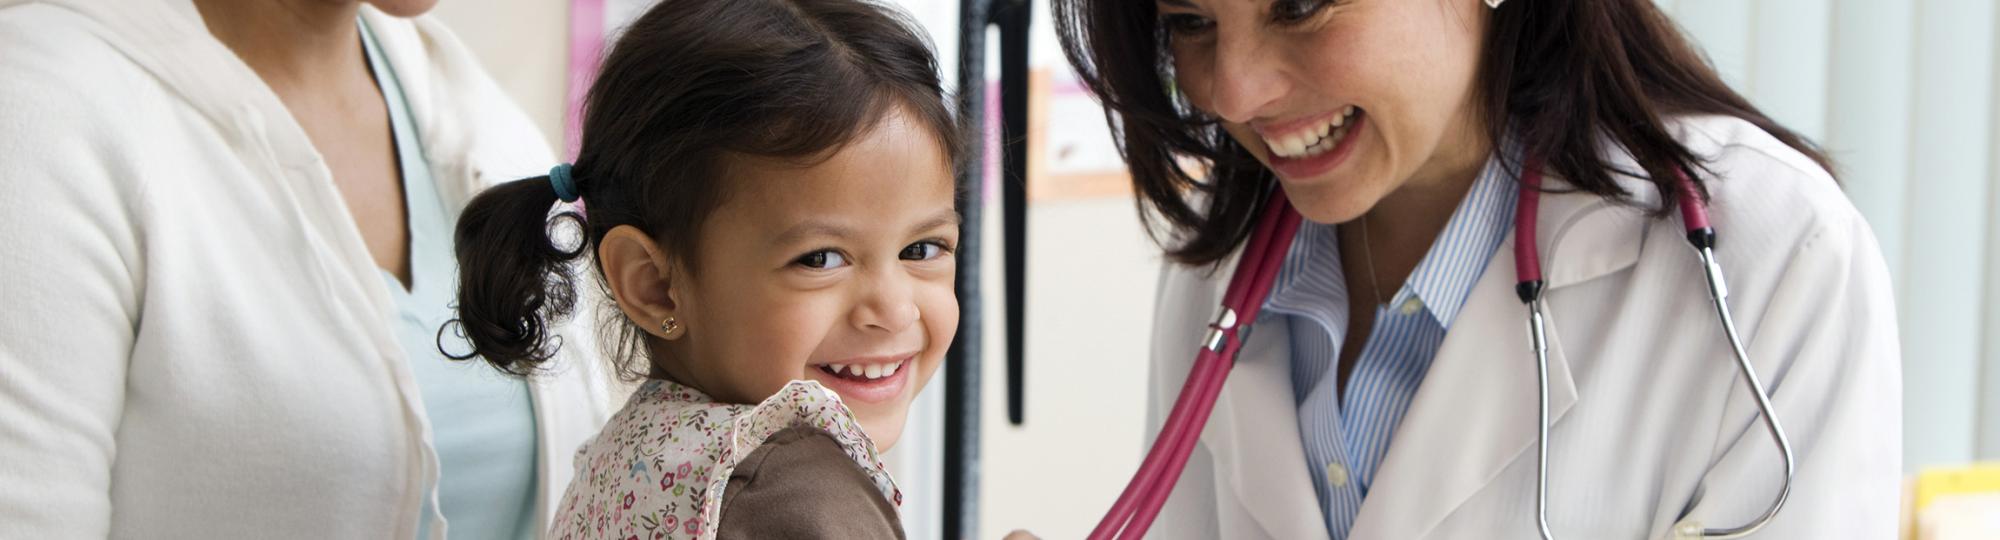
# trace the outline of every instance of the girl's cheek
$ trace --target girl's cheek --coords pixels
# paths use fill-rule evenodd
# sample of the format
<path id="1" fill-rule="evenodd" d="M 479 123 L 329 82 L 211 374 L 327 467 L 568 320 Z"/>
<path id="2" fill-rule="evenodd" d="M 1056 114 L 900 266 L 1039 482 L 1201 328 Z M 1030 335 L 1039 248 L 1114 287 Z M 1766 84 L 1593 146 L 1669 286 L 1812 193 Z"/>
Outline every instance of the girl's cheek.
<path id="1" fill-rule="evenodd" d="M 927 352 L 940 353 L 948 348 L 954 338 L 960 316 L 959 305 L 950 283 L 948 281 L 942 286 L 929 286 L 925 295 L 924 305 L 919 306 L 928 336 Z"/>

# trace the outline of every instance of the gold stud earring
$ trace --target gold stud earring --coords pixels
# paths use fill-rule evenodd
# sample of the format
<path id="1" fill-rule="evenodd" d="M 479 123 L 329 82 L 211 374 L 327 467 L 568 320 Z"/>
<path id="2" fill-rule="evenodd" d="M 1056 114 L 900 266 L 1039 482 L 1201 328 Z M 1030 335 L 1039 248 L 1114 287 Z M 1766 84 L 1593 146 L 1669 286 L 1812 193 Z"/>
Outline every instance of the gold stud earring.
<path id="1" fill-rule="evenodd" d="M 675 317 L 667 317 L 661 321 L 660 326 L 661 332 L 668 338 L 672 339 L 681 328 L 680 324 Z"/>

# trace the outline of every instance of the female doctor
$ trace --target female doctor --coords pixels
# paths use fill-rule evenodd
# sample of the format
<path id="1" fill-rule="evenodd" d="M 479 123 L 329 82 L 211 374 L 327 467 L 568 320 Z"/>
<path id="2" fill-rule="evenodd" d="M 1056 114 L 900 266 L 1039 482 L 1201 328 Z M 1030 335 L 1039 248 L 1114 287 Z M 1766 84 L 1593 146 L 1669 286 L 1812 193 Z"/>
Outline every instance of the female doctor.
<path id="1" fill-rule="evenodd" d="M 1896 319 L 1887 271 L 1869 227 L 1843 195 L 1824 154 L 1732 92 L 1651 0 L 1055 0 L 1055 17 L 1067 56 L 1111 111 L 1147 218 L 1163 229 L 1170 262 L 1160 283 L 1150 386 L 1154 428 L 1180 388 L 1261 207 L 1275 188 L 1303 218 L 1186 468 L 1153 529 L 1170 538 L 1394 539 L 1533 538 L 1540 536 L 1538 492 L 1545 485 L 1547 534 L 1555 538 L 1669 538 L 1754 524 L 1783 496 L 1782 508 L 1758 529 L 1759 538 L 1890 538 L 1895 533 L 1901 433 Z M 1705 209 L 1736 330 L 1793 452 L 1789 468 L 1721 324 L 1689 233 L 1699 222 L 1679 210 Z M 1546 481 L 1542 481 L 1538 371 L 1516 257 L 1539 262 L 1547 386 Z"/>

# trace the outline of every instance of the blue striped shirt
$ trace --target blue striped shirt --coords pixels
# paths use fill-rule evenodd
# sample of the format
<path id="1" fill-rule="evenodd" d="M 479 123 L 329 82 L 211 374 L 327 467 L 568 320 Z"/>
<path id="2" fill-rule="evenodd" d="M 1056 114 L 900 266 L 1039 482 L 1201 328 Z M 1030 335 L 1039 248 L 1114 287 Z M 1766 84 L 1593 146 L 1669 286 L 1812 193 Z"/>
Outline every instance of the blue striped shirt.
<path id="1" fill-rule="evenodd" d="M 1300 228 L 1264 309 L 1286 317 L 1292 344 L 1292 376 L 1302 442 L 1329 533 L 1334 540 L 1345 539 L 1396 430 L 1457 313 L 1512 225 L 1518 186 L 1502 171 L 1498 160 L 1490 160 L 1439 235 L 1403 285 L 1375 313 L 1375 322 L 1343 392 L 1337 392 L 1337 363 L 1348 326 L 1350 296 L 1345 286 L 1335 226 L 1306 222 Z M 1373 300 L 1373 292 L 1357 292 L 1360 301 Z"/>

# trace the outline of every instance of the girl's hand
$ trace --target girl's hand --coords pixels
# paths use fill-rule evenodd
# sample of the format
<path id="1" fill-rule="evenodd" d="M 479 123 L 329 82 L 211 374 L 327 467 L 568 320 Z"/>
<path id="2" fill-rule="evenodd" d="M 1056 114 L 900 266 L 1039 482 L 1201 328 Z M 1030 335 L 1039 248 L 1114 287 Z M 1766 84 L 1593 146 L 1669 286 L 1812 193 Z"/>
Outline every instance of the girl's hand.
<path id="1" fill-rule="evenodd" d="M 1041 540 L 1040 538 L 1024 530 L 1016 530 L 1007 534 L 1002 540 Z"/>

